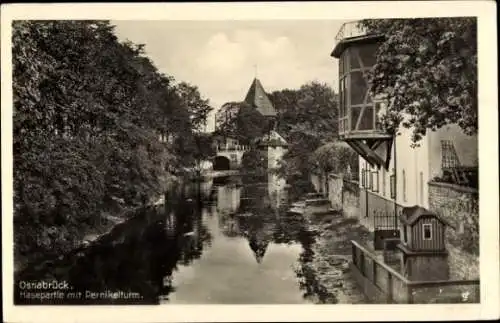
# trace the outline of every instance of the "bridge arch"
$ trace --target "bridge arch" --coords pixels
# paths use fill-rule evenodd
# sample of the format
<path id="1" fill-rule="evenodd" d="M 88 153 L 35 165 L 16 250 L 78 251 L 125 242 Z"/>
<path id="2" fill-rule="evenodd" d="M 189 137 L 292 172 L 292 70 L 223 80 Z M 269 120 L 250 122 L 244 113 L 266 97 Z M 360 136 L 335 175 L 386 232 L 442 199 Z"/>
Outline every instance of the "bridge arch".
<path id="1" fill-rule="evenodd" d="M 230 166 L 231 162 L 230 161 L 227 157 L 219 155 L 214 158 L 213 165 L 213 169 L 216 170 L 230 170 Z"/>

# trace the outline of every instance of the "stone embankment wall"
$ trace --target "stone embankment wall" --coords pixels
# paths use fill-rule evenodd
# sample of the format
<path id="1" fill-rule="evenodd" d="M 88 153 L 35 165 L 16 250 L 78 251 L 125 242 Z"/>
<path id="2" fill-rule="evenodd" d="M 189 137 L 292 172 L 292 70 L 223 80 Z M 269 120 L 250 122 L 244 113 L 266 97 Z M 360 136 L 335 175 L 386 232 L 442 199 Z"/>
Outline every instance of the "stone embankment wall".
<path id="1" fill-rule="evenodd" d="M 453 184 L 437 182 L 429 182 L 429 205 L 431 210 L 435 212 L 450 224 L 446 230 L 446 242 L 448 251 L 450 254 L 450 271 L 453 275 L 452 279 L 475 279 L 479 277 L 479 223 L 478 190 Z"/>
<path id="2" fill-rule="evenodd" d="M 347 217 L 359 217 L 360 207 L 360 190 L 358 182 L 345 179 L 343 176 L 335 174 L 319 175 L 313 174 L 311 177 L 311 182 L 315 189 L 319 193 L 323 193 L 325 197 L 329 200 L 332 208 L 339 211 L 343 210 L 344 215 Z"/>
<path id="3" fill-rule="evenodd" d="M 477 279 L 479 275 L 479 223 L 478 190 L 446 183 L 430 182 L 428 186 L 429 192 L 429 208 L 447 221 L 450 225 L 446 230 L 447 249 L 449 253 L 450 265 L 450 279 L 459 280 Z M 323 175 L 311 175 L 311 181 L 316 190 L 324 194 L 330 202 L 333 209 L 343 211 L 344 217 L 357 217 L 366 228 L 372 229 L 365 221 L 372 222 L 362 215 L 364 209 L 360 207 L 364 200 L 360 195 L 363 194 L 357 182 L 344 179 L 341 175 L 333 174 Z"/>

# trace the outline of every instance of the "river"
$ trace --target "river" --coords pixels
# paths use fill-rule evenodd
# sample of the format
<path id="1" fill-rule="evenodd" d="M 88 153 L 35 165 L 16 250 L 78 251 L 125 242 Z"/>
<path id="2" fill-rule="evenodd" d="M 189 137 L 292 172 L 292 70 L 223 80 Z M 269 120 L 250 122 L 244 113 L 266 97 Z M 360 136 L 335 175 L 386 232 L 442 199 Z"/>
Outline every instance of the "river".
<path id="1" fill-rule="evenodd" d="M 310 246 L 314 240 L 302 216 L 288 213 L 289 197 L 283 182 L 271 176 L 265 182 L 238 176 L 231 176 L 198 183 L 191 183 L 167 195 L 165 204 L 142 210 L 87 248 L 25 270 L 16 281 L 15 296 L 16 304 L 251 304 L 290 304 L 311 303 L 315 280 L 300 274 L 302 265 L 311 257 Z M 67 281 L 70 288 L 61 299 L 40 300 L 28 297 L 26 292 L 35 292 L 25 286 L 20 287 L 20 281 Z"/>
<path id="2" fill-rule="evenodd" d="M 278 303 L 295 304 L 307 302 L 303 296 L 295 270 L 299 265 L 302 247 L 298 233 L 302 228 L 293 228 L 292 217 L 288 218 L 278 204 L 284 201 L 275 199 L 273 202 L 269 183 L 255 183 L 244 186 L 233 178 L 226 183 L 213 186 L 213 200 L 203 205 L 201 212 L 201 224 L 211 236 L 200 258 L 186 264 L 178 264 L 176 272 L 172 274 L 172 285 L 177 287 L 163 303 L 184 304 L 188 303 L 209 304 L 269 304 Z M 285 195 L 285 191 L 273 191 Z"/>

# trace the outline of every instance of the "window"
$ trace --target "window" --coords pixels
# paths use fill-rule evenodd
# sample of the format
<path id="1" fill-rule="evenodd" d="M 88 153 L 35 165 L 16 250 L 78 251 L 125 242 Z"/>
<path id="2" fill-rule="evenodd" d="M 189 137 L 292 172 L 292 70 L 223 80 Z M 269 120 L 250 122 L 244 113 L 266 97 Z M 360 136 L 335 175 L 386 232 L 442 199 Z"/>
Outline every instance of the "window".
<path id="1" fill-rule="evenodd" d="M 424 240 L 428 240 L 432 239 L 432 229 L 431 224 L 423 224 L 423 238 Z"/>
<path id="2" fill-rule="evenodd" d="M 403 170 L 402 173 L 402 183 L 403 189 L 402 187 L 403 193 L 403 201 L 407 202 L 406 187 L 406 177 L 405 170 Z"/>
<path id="3" fill-rule="evenodd" d="M 366 172 L 364 168 L 361 170 L 361 174 L 362 186 L 363 188 L 366 187 L 366 175 L 365 177 Z"/>
<path id="4" fill-rule="evenodd" d="M 378 192 L 379 190 L 379 175 L 378 171 L 375 171 L 371 173 L 372 177 L 372 189 L 374 192 Z"/>
<path id="5" fill-rule="evenodd" d="M 396 177 L 394 174 L 390 176 L 390 191 L 391 199 L 395 199 L 396 197 Z"/>
<path id="6" fill-rule="evenodd" d="M 366 170 L 367 184 L 367 188 L 371 190 L 373 185 L 371 173 L 369 169 Z"/>
<path id="7" fill-rule="evenodd" d="M 386 196 L 386 175 L 384 169 L 382 172 L 382 195 L 385 196 Z"/>

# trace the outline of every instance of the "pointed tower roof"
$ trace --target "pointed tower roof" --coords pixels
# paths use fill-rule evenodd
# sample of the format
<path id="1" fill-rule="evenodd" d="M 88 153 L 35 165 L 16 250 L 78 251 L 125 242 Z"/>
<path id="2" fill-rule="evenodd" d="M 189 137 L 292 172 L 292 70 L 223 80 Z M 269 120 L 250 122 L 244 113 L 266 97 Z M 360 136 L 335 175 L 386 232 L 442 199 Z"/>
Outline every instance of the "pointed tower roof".
<path id="1" fill-rule="evenodd" d="M 244 101 L 253 106 L 257 108 L 257 109 L 263 116 L 268 117 L 273 117 L 277 115 L 277 113 L 272 103 L 266 93 L 260 81 L 256 77 L 252 83 L 248 91 Z"/>

